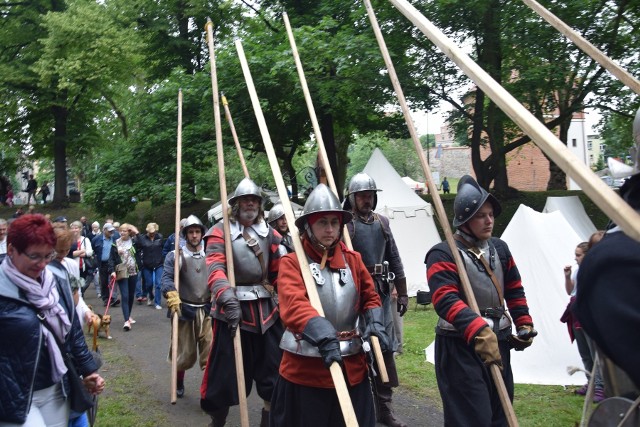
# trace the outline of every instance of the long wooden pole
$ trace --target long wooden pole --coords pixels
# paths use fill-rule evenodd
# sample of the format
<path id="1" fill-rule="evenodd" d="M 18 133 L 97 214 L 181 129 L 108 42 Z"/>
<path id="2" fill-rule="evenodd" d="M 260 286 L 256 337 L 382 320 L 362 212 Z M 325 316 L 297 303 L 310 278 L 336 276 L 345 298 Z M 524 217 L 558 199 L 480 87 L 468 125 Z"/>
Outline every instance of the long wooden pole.
<path id="1" fill-rule="evenodd" d="M 595 204 L 617 224 L 622 228 L 625 233 L 640 242 L 640 213 L 636 212 L 599 178 L 540 122 L 500 85 L 426 18 L 410 4 L 405 0 L 389 0 L 393 5 L 415 25 L 467 75 L 482 90 L 525 132 L 540 149 L 579 185 Z"/>
<path id="2" fill-rule="evenodd" d="M 309 266 L 295 222 L 295 217 L 288 196 L 287 190 L 266 124 L 257 94 L 244 52 L 240 39 L 235 41 L 236 47 L 247 86 L 270 164 L 289 227 L 296 255 L 298 260 L 308 296 L 311 304 L 321 317 L 325 315 Z M 346 426 L 357 426 L 358 424 L 342 371 L 339 364 L 335 362 L 329 367 L 336 390 L 345 421 Z"/>
<path id="3" fill-rule="evenodd" d="M 393 86 L 403 113 L 415 149 L 423 169 L 429 190 L 433 200 L 438 218 L 455 261 L 460 278 L 463 293 L 466 297 L 467 303 L 472 310 L 479 314 L 479 308 L 465 268 L 453 237 L 453 233 L 441 199 L 431 173 L 430 167 L 426 159 L 409 110 L 405 97 L 379 25 L 371 4 L 369 0 L 363 0 L 375 35 L 377 40 Z M 509 425 L 518 426 L 518 421 L 516 416 L 499 368 L 495 365 L 491 365 L 490 371 Z"/>
<path id="4" fill-rule="evenodd" d="M 221 98 L 227 120 L 229 124 L 234 142 L 236 147 L 243 171 L 246 178 L 250 178 L 250 177 L 239 141 L 235 128 L 233 120 L 228 105 L 227 98 L 221 93 Z"/>
<path id="5" fill-rule="evenodd" d="M 209 18 L 206 25 L 208 46 L 210 55 L 214 119 L 215 123 L 216 141 L 221 203 L 223 217 L 226 261 L 227 276 L 230 286 L 235 287 L 235 273 L 231 241 L 230 230 L 224 159 L 224 154 L 222 140 L 221 121 L 218 90 L 212 29 L 212 23 Z M 242 427 L 249 427 L 249 422 L 242 349 L 240 337 L 241 332 L 239 327 L 233 339 L 237 379 L 238 396 L 239 402 L 241 423 Z"/>
<path id="6" fill-rule="evenodd" d="M 567 37 L 571 41 L 583 51 L 611 73 L 614 76 L 637 94 L 640 94 L 640 82 L 627 71 L 607 56 L 600 50 L 569 26 L 543 6 L 534 0 L 521 0 L 552 26 Z"/>
<path id="7" fill-rule="evenodd" d="M 330 188 L 337 197 L 340 198 L 333 176 L 328 157 L 315 110 L 310 94 L 295 40 L 288 17 L 288 13 L 284 12 L 283 17 L 300 81 L 309 113 L 318 147 L 321 162 L 326 174 L 328 183 Z M 382 353 L 378 338 L 374 336 L 370 338 L 379 373 L 383 383 L 389 382 L 388 374 Z M 348 230 L 345 223 L 343 233 L 343 239 L 347 247 L 352 250 L 353 247 Z"/>
<path id="8" fill-rule="evenodd" d="M 181 205 L 181 174 L 182 152 L 182 112 L 183 94 L 181 88 L 178 95 L 178 119 L 177 140 L 176 163 L 176 197 L 175 220 L 175 241 L 174 280 L 175 291 L 179 291 L 179 246 L 180 240 L 179 236 Z M 178 346 L 178 317 L 177 313 L 172 313 L 171 364 L 171 403 L 175 404 L 177 400 L 177 368 Z"/>

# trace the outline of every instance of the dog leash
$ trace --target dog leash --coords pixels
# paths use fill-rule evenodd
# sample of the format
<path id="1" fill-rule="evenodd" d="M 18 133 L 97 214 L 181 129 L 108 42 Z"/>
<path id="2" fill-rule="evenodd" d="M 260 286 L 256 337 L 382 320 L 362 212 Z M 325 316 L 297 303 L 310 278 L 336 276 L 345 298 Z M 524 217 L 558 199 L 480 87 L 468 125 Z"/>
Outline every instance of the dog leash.
<path id="1" fill-rule="evenodd" d="M 107 305 L 104 312 L 104 316 L 105 314 L 106 316 L 110 307 L 110 303 L 112 298 L 112 295 L 114 290 L 116 278 L 114 277 L 113 276 L 108 285 L 110 289 L 109 297 L 107 303 Z"/>

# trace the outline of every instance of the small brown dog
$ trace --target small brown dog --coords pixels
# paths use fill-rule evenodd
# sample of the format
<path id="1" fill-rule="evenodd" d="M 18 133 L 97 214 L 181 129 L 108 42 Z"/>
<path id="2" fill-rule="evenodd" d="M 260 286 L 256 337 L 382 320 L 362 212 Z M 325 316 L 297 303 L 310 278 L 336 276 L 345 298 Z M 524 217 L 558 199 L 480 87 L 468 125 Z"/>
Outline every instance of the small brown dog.
<path id="1" fill-rule="evenodd" d="M 93 310 L 92 306 L 89 305 L 92 315 L 91 316 L 92 320 L 88 324 L 88 333 L 92 333 L 91 332 L 93 328 L 93 351 L 97 351 L 97 340 L 100 331 L 104 331 L 106 339 L 112 339 L 110 332 L 111 316 L 98 314 Z"/>

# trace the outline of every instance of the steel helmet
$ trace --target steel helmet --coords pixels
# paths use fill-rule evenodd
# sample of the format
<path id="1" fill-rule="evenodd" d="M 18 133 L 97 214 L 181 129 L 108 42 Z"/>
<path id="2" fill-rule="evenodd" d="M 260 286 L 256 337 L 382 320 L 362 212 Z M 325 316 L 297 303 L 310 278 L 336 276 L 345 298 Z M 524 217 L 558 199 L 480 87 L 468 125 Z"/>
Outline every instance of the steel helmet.
<path id="1" fill-rule="evenodd" d="M 349 210 L 356 207 L 355 200 L 355 193 L 359 192 L 368 191 L 372 191 L 377 192 L 382 190 L 377 188 L 375 181 L 368 174 L 361 172 L 354 175 L 350 181 L 348 187 L 347 197 L 349 205 L 345 201 L 345 208 Z M 377 194 L 374 194 L 373 210 L 375 210 L 377 203 Z"/>
<path id="2" fill-rule="evenodd" d="M 308 197 L 303 209 L 302 215 L 295 220 L 295 224 L 299 229 L 303 229 L 303 226 L 307 224 L 308 217 L 312 214 L 322 212 L 330 212 L 342 215 L 342 223 L 345 224 L 352 220 L 352 215 L 350 212 L 343 210 L 337 197 L 326 184 L 318 184 Z"/>
<path id="3" fill-rule="evenodd" d="M 274 204 L 270 211 L 268 216 L 267 221 L 272 227 L 274 227 L 275 221 L 284 216 L 285 212 L 284 213 L 284 208 L 281 202 L 277 202 L 279 203 Z"/>
<path id="4" fill-rule="evenodd" d="M 192 214 L 191 214 L 184 220 L 184 224 L 181 233 L 184 238 L 186 238 L 187 231 L 189 227 L 195 226 L 199 227 L 202 233 L 203 238 L 206 233 L 206 230 L 203 224 L 200 219 L 196 216 Z"/>
<path id="5" fill-rule="evenodd" d="M 243 196 L 252 195 L 260 198 L 260 203 L 262 203 L 263 199 L 260 187 L 257 186 L 252 180 L 248 178 L 244 178 L 240 182 L 236 188 L 232 197 L 228 201 L 229 205 L 234 205 L 237 199 Z"/>
<path id="6" fill-rule="evenodd" d="M 494 217 L 498 217 L 501 212 L 501 206 L 498 200 L 493 195 L 489 193 L 480 186 L 473 177 L 466 175 L 459 180 L 457 190 L 457 194 L 454 201 L 454 212 L 455 216 L 453 222 L 454 227 L 459 227 L 469 220 L 482 206 L 487 200 L 493 205 L 494 213 Z"/>

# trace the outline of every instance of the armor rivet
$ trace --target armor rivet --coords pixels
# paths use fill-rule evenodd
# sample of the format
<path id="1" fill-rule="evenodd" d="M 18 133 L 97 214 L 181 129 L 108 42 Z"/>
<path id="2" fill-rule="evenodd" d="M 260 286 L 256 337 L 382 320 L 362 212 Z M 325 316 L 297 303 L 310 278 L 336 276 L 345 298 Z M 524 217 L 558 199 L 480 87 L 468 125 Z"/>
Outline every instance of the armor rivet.
<path id="1" fill-rule="evenodd" d="M 477 200 L 473 200 L 473 204 L 477 204 Z"/>
<path id="2" fill-rule="evenodd" d="M 469 210 L 468 206 L 466 209 L 465 207 L 465 212 L 468 212 Z M 461 217 L 462 219 L 462 216 Z"/>

